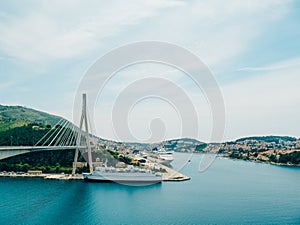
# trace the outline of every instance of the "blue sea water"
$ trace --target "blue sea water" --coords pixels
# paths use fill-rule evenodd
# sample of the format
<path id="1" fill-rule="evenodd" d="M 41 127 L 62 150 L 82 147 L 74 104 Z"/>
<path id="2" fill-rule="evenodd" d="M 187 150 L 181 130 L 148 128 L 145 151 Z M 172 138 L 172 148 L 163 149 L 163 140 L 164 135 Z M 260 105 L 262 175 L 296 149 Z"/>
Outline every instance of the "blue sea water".
<path id="1" fill-rule="evenodd" d="M 88 183 L 80 181 L 46 180 L 34 178 L 0 178 L 0 224 L 300 224 L 300 168 L 293 168 L 274 166 L 265 164 L 217 158 L 209 169 L 202 173 L 197 172 L 201 155 L 193 155 L 191 161 L 182 168 L 181 172 L 191 177 L 191 181 L 179 182 L 166 182 L 154 185 L 138 187 L 126 186 L 113 183 Z M 174 168 L 181 168 L 189 156 L 189 154 L 175 153 Z"/>

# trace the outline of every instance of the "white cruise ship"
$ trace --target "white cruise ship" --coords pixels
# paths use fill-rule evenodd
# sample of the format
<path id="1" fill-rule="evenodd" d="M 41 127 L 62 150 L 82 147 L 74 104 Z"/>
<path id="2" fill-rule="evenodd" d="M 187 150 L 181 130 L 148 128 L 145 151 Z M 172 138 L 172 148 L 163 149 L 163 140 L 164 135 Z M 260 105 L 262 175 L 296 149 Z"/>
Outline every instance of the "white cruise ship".
<path id="1" fill-rule="evenodd" d="M 94 171 L 91 173 L 83 173 L 83 175 L 84 179 L 88 181 L 101 182 L 115 182 L 124 184 L 145 183 L 149 184 L 158 183 L 162 181 L 162 176 L 159 174 L 154 173 L 153 171 L 144 169 L 136 168 L 132 166 L 128 166 L 127 168 L 102 167 L 96 167 Z"/>
<path id="2" fill-rule="evenodd" d="M 157 151 L 159 160 L 160 160 L 160 163 L 168 166 L 172 163 L 174 159 L 173 155 L 174 151 L 167 151 L 163 149 Z"/>

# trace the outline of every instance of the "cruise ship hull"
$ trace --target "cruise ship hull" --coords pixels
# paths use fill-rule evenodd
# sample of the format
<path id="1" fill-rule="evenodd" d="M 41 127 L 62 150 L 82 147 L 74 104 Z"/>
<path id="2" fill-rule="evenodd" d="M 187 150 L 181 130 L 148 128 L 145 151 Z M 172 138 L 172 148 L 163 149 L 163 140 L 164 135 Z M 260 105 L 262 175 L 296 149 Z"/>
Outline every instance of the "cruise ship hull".
<path id="1" fill-rule="evenodd" d="M 125 184 L 150 184 L 159 183 L 162 181 L 161 176 L 152 175 L 146 176 L 148 175 L 130 174 L 124 174 L 118 175 L 120 174 L 115 175 L 109 174 L 92 174 L 84 173 L 83 176 L 85 181 L 94 182 L 103 182 L 101 183 L 113 182 Z"/>

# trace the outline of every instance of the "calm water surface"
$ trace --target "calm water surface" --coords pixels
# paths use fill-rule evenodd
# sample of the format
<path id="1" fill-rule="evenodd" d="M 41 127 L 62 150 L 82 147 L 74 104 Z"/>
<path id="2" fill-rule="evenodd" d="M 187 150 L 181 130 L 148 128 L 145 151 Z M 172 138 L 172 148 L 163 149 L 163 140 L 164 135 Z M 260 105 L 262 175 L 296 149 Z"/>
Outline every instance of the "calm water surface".
<path id="1" fill-rule="evenodd" d="M 1 194 L 0 207 L 0 224 L 7 224 L 201 224 L 206 223 L 233 224 L 300 224 L 300 168 L 288 168 L 256 163 L 223 159 L 217 159 L 205 173 L 198 173 L 198 166 L 201 155 L 193 155 L 190 163 L 186 164 L 181 171 L 192 178 L 190 181 L 173 183 L 169 182 L 151 186 L 137 187 L 125 186 L 112 183 L 105 184 L 93 183 L 86 183 L 82 181 L 65 181 L 36 179 L 0 178 L 0 190 Z M 176 153 L 174 167 L 180 169 L 189 155 Z"/>

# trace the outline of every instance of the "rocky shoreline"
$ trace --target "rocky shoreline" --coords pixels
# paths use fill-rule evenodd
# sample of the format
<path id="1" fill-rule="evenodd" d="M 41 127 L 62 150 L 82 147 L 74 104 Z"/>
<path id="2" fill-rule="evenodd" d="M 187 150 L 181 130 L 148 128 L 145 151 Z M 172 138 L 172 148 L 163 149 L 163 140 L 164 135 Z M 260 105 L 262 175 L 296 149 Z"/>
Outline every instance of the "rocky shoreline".
<path id="1" fill-rule="evenodd" d="M 219 157 L 223 158 L 227 158 L 232 160 L 243 161 L 247 161 L 257 163 L 261 163 L 273 165 L 279 166 L 292 167 L 300 167 L 300 164 L 286 163 L 281 163 L 269 161 L 264 161 L 256 159 L 245 159 L 233 158 L 227 155 L 223 154 L 219 154 Z"/>

